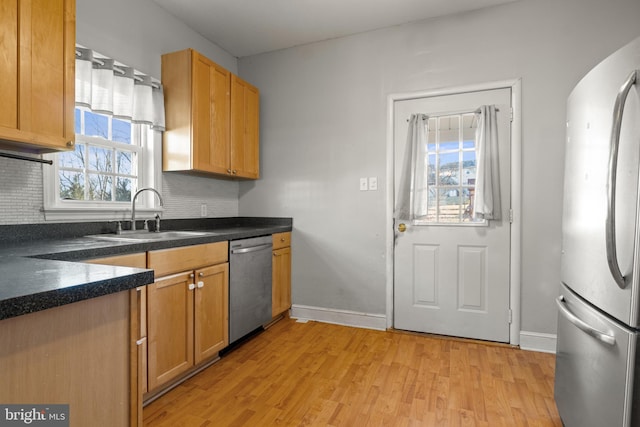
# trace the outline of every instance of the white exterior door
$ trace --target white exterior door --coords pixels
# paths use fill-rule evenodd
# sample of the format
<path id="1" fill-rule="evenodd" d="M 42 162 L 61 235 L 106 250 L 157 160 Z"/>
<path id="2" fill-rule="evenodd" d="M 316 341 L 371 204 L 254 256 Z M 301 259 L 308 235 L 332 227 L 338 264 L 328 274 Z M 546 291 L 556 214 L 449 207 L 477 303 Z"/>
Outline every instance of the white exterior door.
<path id="1" fill-rule="evenodd" d="M 399 220 L 395 220 L 394 287 L 394 328 L 400 329 L 503 342 L 509 342 L 510 302 L 510 161 L 511 89 L 505 88 L 395 101 L 394 106 L 394 171 L 395 193 L 397 197 L 407 145 L 408 119 L 414 112 L 429 115 L 427 158 L 428 164 L 428 213 L 416 224 L 406 224 L 406 231 L 402 232 Z M 494 104 L 498 109 L 499 160 L 502 198 L 502 220 L 473 221 L 471 201 L 474 195 L 475 173 L 475 130 L 477 123 L 472 112 L 480 106 Z"/>

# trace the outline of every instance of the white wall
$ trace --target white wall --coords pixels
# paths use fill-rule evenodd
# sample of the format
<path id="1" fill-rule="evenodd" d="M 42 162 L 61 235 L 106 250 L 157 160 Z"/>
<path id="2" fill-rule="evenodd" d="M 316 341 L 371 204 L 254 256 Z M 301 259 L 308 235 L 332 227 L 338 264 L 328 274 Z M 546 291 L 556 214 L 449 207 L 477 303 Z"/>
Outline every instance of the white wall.
<path id="1" fill-rule="evenodd" d="M 160 79 L 161 54 L 189 48 L 194 48 L 212 60 L 232 72 L 237 74 L 237 59 L 216 45 L 208 41 L 171 15 L 151 0 L 77 0 L 77 42 Z M 163 173 L 162 191 L 165 201 L 165 218 L 200 217 L 200 204 L 207 204 L 207 217 L 238 216 L 238 182 L 174 173 Z"/>
<path id="2" fill-rule="evenodd" d="M 161 78 L 161 54 L 191 47 L 199 51 L 232 72 L 237 73 L 237 59 L 217 46 L 209 42 L 172 16 L 151 0 L 77 0 L 76 32 L 77 42 L 159 79 Z M 207 204 L 208 217 L 238 216 L 238 182 L 213 179 L 174 173 L 163 173 L 163 195 L 166 202 L 164 218 L 200 217 L 200 204 Z M 11 224 L 45 222 L 41 209 L 43 205 L 42 168 L 47 166 L 0 158 L 0 224 Z"/>
<path id="3" fill-rule="evenodd" d="M 556 333 L 556 311 L 552 300 L 558 294 L 566 98 L 574 85 L 595 63 L 640 34 L 640 2 L 636 0 L 523 0 L 503 6 L 386 29 L 240 59 L 239 75 L 261 88 L 261 181 L 240 184 L 240 215 L 292 216 L 294 220 L 293 303 L 384 315 L 386 306 L 385 248 L 386 134 L 386 99 L 389 94 L 518 78 L 522 78 L 523 104 L 522 330 L 543 333 Z M 378 176 L 379 191 L 359 192 L 358 177 Z"/>

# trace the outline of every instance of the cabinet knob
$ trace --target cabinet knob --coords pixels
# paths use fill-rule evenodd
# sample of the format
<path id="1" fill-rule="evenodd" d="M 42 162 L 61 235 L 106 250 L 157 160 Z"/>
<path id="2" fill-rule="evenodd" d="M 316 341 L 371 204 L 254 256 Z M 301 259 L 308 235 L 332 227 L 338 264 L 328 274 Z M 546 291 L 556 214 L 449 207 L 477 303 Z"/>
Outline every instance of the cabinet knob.
<path id="1" fill-rule="evenodd" d="M 203 272 L 199 272 L 198 276 L 199 274 L 199 277 L 204 277 L 204 273 Z"/>
<path id="2" fill-rule="evenodd" d="M 194 273 L 190 273 L 189 276 L 190 278 L 194 278 L 195 277 Z"/>
<path id="3" fill-rule="evenodd" d="M 75 142 L 73 141 L 68 141 L 66 144 L 67 147 L 71 148 L 75 147 Z"/>
<path id="4" fill-rule="evenodd" d="M 237 170 L 233 170 L 232 173 L 232 174 L 236 175 L 234 174 L 237 174 Z"/>
<path id="5" fill-rule="evenodd" d="M 231 169 L 227 169 L 227 173 L 230 174 L 232 173 Z"/>
<path id="6" fill-rule="evenodd" d="M 279 239 L 282 241 L 280 242 L 285 242 L 286 239 L 284 238 Z"/>

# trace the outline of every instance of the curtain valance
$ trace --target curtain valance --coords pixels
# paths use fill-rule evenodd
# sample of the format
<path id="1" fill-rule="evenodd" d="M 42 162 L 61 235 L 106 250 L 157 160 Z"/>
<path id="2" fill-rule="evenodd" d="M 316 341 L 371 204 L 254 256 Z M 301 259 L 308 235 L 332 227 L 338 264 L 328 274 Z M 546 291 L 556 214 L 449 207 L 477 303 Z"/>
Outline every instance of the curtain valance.
<path id="1" fill-rule="evenodd" d="M 76 47 L 76 105 L 87 107 L 93 111 L 119 118 L 128 119 L 135 123 L 149 124 L 153 129 L 165 131 L 164 99 L 162 85 L 156 82 L 149 76 L 136 72 L 133 68 L 118 64 L 114 59 L 103 57 L 90 49 L 80 47 Z"/>

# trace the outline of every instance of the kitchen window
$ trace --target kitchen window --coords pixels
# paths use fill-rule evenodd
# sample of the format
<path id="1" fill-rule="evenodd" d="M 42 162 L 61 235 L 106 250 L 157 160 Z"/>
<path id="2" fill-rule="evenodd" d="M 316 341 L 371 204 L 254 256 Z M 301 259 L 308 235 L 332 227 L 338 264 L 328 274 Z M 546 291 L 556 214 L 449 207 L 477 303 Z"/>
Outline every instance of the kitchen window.
<path id="1" fill-rule="evenodd" d="M 52 166 L 45 169 L 45 216 L 47 220 L 80 219 L 122 219 L 130 213 L 132 197 L 139 188 L 152 187 L 160 190 L 160 166 L 159 149 L 162 133 L 151 129 L 149 125 L 133 123 L 129 120 L 116 118 L 108 115 L 93 112 L 85 108 L 75 107 L 75 125 L 76 137 L 75 150 L 46 156 L 54 162 Z M 137 210 L 144 216 L 145 207 L 157 210 L 154 206 L 154 200 L 144 193 L 139 196 Z"/>
<path id="2" fill-rule="evenodd" d="M 75 108 L 75 127 L 76 139 L 75 150 L 58 154 L 57 157 L 59 200 L 71 201 L 131 202 L 132 188 L 137 188 L 139 164 L 142 152 L 140 141 L 140 129 L 128 120 L 117 119 L 107 115 L 92 112 L 86 109 Z"/>
<path id="3" fill-rule="evenodd" d="M 44 168 L 44 211 L 46 220 L 85 220 L 124 219 L 130 215 L 132 199 L 138 189 L 152 187 L 161 192 L 161 162 L 160 155 L 161 133 L 164 128 L 164 112 L 162 87 L 149 76 L 138 73 L 133 69 L 101 55 L 89 49 L 76 46 L 76 78 L 75 145 L 74 150 L 44 156 L 53 161 L 53 166 Z M 160 210 L 152 193 L 146 192 L 138 196 L 136 209 L 144 218 L 146 210 L 150 217 Z"/>

